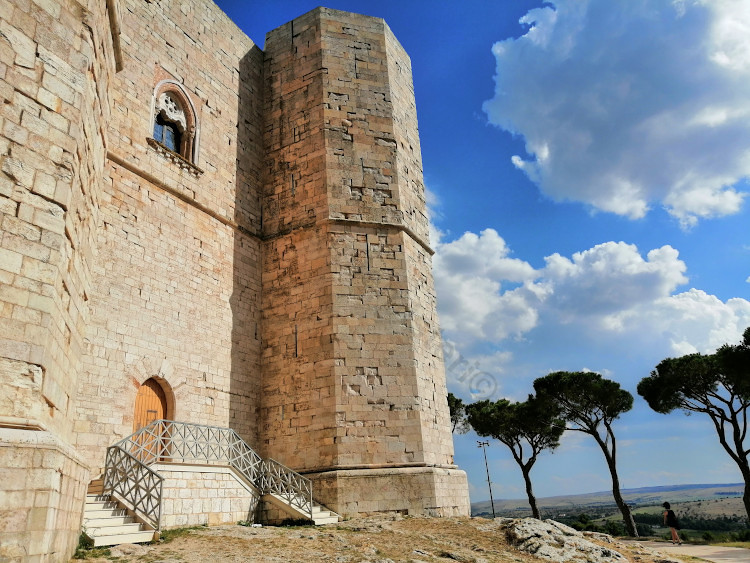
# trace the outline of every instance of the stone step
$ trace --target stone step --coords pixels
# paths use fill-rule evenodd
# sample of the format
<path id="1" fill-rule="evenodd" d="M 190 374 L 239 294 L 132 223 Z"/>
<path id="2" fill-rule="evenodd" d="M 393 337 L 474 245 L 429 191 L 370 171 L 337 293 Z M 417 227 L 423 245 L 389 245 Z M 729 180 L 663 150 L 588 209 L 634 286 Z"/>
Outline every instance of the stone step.
<path id="1" fill-rule="evenodd" d="M 86 496 L 86 504 L 89 504 L 99 502 L 106 502 L 111 500 L 111 497 L 108 495 L 99 494 L 95 495 L 94 494 L 90 494 Z"/>
<path id="2" fill-rule="evenodd" d="M 85 516 L 84 523 L 87 528 L 106 527 L 118 526 L 126 524 L 134 523 L 135 519 L 131 516 L 122 516 L 102 518 L 89 518 Z"/>
<path id="3" fill-rule="evenodd" d="M 108 500 L 99 500 L 91 501 L 87 499 L 85 506 L 85 510 L 102 510 L 112 508 L 118 508 L 118 503 L 114 501 Z"/>
<path id="4" fill-rule="evenodd" d="M 91 481 L 88 486 L 87 493 L 89 495 L 101 495 L 103 491 L 103 479 L 99 478 Z"/>
<path id="5" fill-rule="evenodd" d="M 86 535 L 94 541 L 94 547 L 107 546 L 128 543 L 139 543 L 152 541 L 155 531 L 147 529 L 148 527 L 136 521 L 134 517 L 129 515 L 127 510 L 109 496 L 95 495 L 87 495 L 84 513 L 84 526 Z"/>
<path id="6" fill-rule="evenodd" d="M 332 511 L 324 509 L 317 504 L 313 509 L 313 520 L 316 525 L 334 523 L 338 522 L 340 518 L 338 514 Z M 318 512 L 315 512 L 317 508 Z"/>
<path id="7" fill-rule="evenodd" d="M 98 536 L 89 536 L 94 542 L 95 547 L 116 545 L 128 543 L 143 543 L 152 541 L 154 536 L 154 530 L 142 531 L 133 533 L 117 534 Z"/>
<path id="8" fill-rule="evenodd" d="M 87 530 L 92 530 L 88 535 L 93 538 L 100 536 L 109 536 L 131 534 L 145 531 L 140 523 L 136 522 L 131 523 L 107 526 L 91 528 L 87 526 Z"/>
<path id="9" fill-rule="evenodd" d="M 312 519 L 315 525 L 334 523 L 339 521 L 339 515 L 318 504 L 313 504 L 312 511 Z M 301 518 L 309 518 L 309 515 L 302 511 L 294 505 L 295 501 L 304 506 L 305 500 L 301 497 L 293 497 L 291 503 L 283 497 L 277 494 L 271 493 L 270 496 L 287 507 L 287 511 L 295 514 Z"/>
<path id="10" fill-rule="evenodd" d="M 313 519 L 317 521 L 318 520 L 325 519 L 334 518 L 338 519 L 338 515 L 334 513 L 328 512 L 323 514 L 318 515 L 314 515 Z"/>
<path id="11" fill-rule="evenodd" d="M 89 519 L 95 519 L 113 517 L 119 517 L 128 515 L 127 510 L 123 508 L 117 508 L 113 507 L 111 508 L 97 509 L 85 510 L 84 518 Z"/>
<path id="12" fill-rule="evenodd" d="M 313 520 L 316 526 L 317 525 L 322 525 L 327 524 L 338 523 L 339 519 L 338 516 L 331 516 L 323 518 L 315 517 Z"/>

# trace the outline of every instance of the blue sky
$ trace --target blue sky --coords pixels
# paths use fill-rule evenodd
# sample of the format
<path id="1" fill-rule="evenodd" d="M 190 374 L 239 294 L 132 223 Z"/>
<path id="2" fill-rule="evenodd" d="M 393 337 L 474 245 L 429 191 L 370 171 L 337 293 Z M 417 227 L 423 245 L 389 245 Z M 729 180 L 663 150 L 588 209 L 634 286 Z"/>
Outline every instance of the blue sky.
<path id="1" fill-rule="evenodd" d="M 698 351 L 711 352 L 725 342 L 737 343 L 750 321 L 750 114 L 750 3 L 725 0 L 650 0 L 462 1 L 329 1 L 326 6 L 384 18 L 412 58 L 425 179 L 430 196 L 438 305 L 445 346 L 449 390 L 468 402 L 481 398 L 524 400 L 536 378 L 556 370 L 592 370 L 618 382 L 635 396 L 635 407 L 615 424 L 622 487 L 742 481 L 738 469 L 719 445 L 708 418 L 653 414 L 637 395 L 635 386 L 662 358 Z M 570 432 L 555 453 L 541 456 L 531 474 L 538 497 L 606 490 L 612 485 L 601 453 L 592 439 Z M 266 32 L 317 6 L 313 1 L 243 2 L 226 0 L 217 3 L 261 47 Z M 504 446 L 494 441 L 487 451 L 495 498 L 525 498 L 520 472 Z M 488 499 L 484 464 L 473 433 L 455 437 L 456 461 L 468 473 L 472 502 Z"/>

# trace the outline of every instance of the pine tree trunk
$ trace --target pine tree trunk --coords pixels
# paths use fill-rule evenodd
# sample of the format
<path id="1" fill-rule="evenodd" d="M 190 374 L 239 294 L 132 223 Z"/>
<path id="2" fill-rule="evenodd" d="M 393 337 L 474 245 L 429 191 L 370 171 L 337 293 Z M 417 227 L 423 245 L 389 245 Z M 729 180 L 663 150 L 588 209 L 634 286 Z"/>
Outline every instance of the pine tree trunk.
<path id="1" fill-rule="evenodd" d="M 632 537 L 638 537 L 637 527 L 636 527 L 630 508 L 621 496 L 619 485 L 619 481 L 614 466 L 610 466 L 610 470 L 613 482 L 613 496 L 617 505 L 621 512 L 626 530 L 627 534 Z"/>
<path id="2" fill-rule="evenodd" d="M 622 497 L 620 490 L 619 478 L 617 474 L 615 458 L 608 449 L 606 444 L 597 433 L 593 435 L 603 452 L 611 475 L 613 496 L 616 503 L 622 515 L 627 534 L 632 537 L 638 537 L 638 533 L 630 508 L 626 503 Z M 613 442 L 614 449 L 614 436 L 610 435 Z"/>
<path id="3" fill-rule="evenodd" d="M 532 486 L 530 478 L 530 470 L 528 470 L 522 466 L 522 471 L 525 482 L 527 496 L 532 512 L 532 516 L 536 519 L 540 519 L 540 514 L 537 506 L 535 497 L 533 493 Z"/>
<path id="4" fill-rule="evenodd" d="M 750 466 L 749 468 L 746 458 L 744 464 L 740 464 L 740 469 L 744 479 L 745 485 L 743 496 L 743 502 L 746 512 L 749 524 L 750 522 Z"/>
<path id="5" fill-rule="evenodd" d="M 732 420 L 733 441 L 735 448 L 734 453 L 726 442 L 722 438 L 722 434 L 719 435 L 722 445 L 725 449 L 735 461 L 739 468 L 744 480 L 745 486 L 743 494 L 743 502 L 748 519 L 748 523 L 750 523 L 750 466 L 747 455 L 745 451 L 744 441 L 746 429 L 745 412 L 741 422 L 737 414 L 733 413 Z"/>

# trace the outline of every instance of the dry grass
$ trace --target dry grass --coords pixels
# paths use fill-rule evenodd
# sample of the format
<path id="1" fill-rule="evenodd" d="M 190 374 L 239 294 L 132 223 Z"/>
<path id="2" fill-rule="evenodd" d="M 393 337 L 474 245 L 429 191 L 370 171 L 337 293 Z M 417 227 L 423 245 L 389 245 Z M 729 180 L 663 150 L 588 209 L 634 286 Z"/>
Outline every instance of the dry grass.
<path id="1" fill-rule="evenodd" d="M 167 543 L 155 545 L 113 547 L 109 556 L 101 558 L 90 558 L 88 562 L 135 561 L 147 563 L 248 561 L 253 562 L 346 563 L 400 561 L 444 562 L 451 561 L 478 562 L 525 563 L 539 562 L 537 558 L 518 551 L 508 544 L 496 522 L 479 518 L 379 518 L 357 519 L 327 526 L 282 528 L 274 527 L 252 528 L 240 526 L 224 526 L 194 530 Z M 664 559 L 649 550 L 636 546 L 614 543 L 607 546 L 620 552 L 633 562 L 655 563 Z"/>
<path id="2" fill-rule="evenodd" d="M 731 547 L 742 548 L 750 550 L 750 542 L 745 542 L 740 541 L 736 542 L 729 542 L 719 543 L 709 542 L 709 545 L 713 545 L 723 547 Z"/>

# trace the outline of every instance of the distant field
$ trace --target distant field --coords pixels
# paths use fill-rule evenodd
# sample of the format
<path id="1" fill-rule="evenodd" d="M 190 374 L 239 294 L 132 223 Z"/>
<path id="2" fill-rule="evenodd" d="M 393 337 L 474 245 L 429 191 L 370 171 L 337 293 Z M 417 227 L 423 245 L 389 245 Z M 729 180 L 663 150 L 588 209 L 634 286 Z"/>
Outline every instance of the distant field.
<path id="1" fill-rule="evenodd" d="M 622 491 L 623 497 L 638 512 L 659 512 L 664 501 L 669 501 L 678 512 L 685 512 L 695 516 L 710 517 L 729 516 L 741 516 L 745 514 L 741 496 L 744 489 L 744 484 L 699 484 L 628 489 Z M 540 510 L 557 514 L 564 510 L 575 511 L 587 510 L 593 512 L 610 511 L 614 503 L 611 492 L 603 491 L 589 494 L 550 497 L 536 499 Z M 527 499 L 494 499 L 496 515 L 517 517 L 531 515 Z M 471 506 L 473 515 L 491 514 L 491 506 L 489 500 L 475 503 Z"/>
<path id="2" fill-rule="evenodd" d="M 745 512 L 744 506 L 741 497 L 733 497 L 729 498 L 708 499 L 679 503 L 672 503 L 674 507 L 680 512 L 703 517 L 738 516 L 743 516 Z"/>

